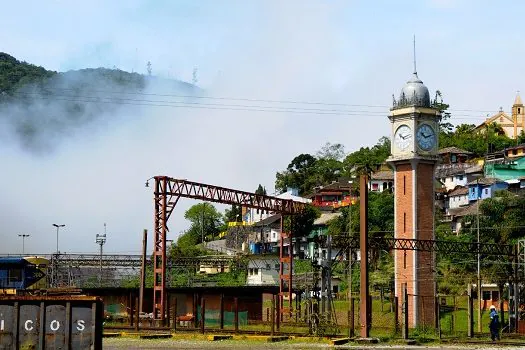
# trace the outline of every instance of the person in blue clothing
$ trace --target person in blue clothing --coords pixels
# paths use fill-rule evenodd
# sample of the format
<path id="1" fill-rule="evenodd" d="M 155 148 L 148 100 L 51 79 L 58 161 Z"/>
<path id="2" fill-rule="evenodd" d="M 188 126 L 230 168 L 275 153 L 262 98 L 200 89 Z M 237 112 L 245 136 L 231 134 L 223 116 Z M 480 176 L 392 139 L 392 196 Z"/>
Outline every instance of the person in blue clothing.
<path id="1" fill-rule="evenodd" d="M 496 339 L 500 339 L 499 331 L 500 323 L 499 319 L 499 315 L 494 305 L 493 304 L 490 308 L 490 322 L 489 327 L 492 341 L 495 341 Z"/>

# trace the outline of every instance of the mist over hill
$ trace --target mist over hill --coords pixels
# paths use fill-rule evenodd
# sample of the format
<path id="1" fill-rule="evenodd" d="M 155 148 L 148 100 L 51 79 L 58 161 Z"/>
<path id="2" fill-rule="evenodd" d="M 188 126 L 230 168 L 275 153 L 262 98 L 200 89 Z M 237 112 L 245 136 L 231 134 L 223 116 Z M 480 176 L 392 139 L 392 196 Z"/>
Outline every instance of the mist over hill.
<path id="1" fill-rule="evenodd" d="M 20 61 L 6 53 L 0 53 L 0 139 L 5 142 L 15 142 L 24 150 L 36 154 L 43 154 L 51 152 L 56 149 L 64 139 L 73 137 L 82 132 L 90 132 L 99 127 L 109 127 L 122 120 L 127 115 L 126 110 L 130 108 L 136 109 L 153 102 L 150 96 L 158 93 L 190 96 L 201 91 L 196 86 L 181 81 L 164 79 L 120 70 L 103 68 L 85 69 L 63 72 L 56 72 L 28 63 Z"/>

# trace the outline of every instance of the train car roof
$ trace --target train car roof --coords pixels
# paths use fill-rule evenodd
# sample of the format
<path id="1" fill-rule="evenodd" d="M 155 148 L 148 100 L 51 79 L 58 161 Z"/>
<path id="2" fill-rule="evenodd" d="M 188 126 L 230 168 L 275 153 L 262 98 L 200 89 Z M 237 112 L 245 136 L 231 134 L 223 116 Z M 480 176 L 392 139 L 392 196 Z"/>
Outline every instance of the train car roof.
<path id="1" fill-rule="evenodd" d="M 13 264 L 20 264 L 27 263 L 27 262 L 24 258 L 20 257 L 1 257 L 0 260 L 0 265 Z"/>

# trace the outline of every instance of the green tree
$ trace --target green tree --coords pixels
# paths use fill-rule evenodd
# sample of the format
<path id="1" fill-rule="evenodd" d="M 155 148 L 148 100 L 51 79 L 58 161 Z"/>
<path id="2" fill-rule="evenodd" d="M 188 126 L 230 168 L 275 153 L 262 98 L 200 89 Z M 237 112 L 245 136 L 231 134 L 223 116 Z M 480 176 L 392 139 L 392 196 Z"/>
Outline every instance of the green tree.
<path id="1" fill-rule="evenodd" d="M 321 159 L 341 161 L 343 160 L 345 156 L 345 152 L 344 147 L 343 145 L 338 143 L 336 144 L 332 144 L 328 142 L 317 152 L 316 157 L 317 159 Z"/>
<path id="2" fill-rule="evenodd" d="M 361 173 L 366 170 L 366 171 L 375 170 L 379 165 L 383 164 L 390 155 L 391 147 L 390 139 L 387 137 L 383 137 L 372 147 L 361 147 L 359 150 L 349 154 L 343 162 L 344 168 L 347 175 L 354 176 Z"/>
<path id="3" fill-rule="evenodd" d="M 300 154 L 292 160 L 285 171 L 281 172 L 277 172 L 276 177 L 275 188 L 279 191 L 284 192 L 289 187 L 299 188 L 299 195 L 304 195 L 309 193 L 316 184 L 315 177 L 317 159 L 309 154 Z"/>
<path id="4" fill-rule="evenodd" d="M 183 233 L 172 247 L 170 253 L 172 257 L 181 256 L 193 256 L 202 254 L 202 249 L 197 246 L 203 242 L 203 239 L 213 239 L 220 231 L 222 224 L 222 215 L 218 212 L 214 206 L 208 203 L 199 203 L 189 208 L 185 213 L 184 217 L 191 222 L 190 228 Z"/>
<path id="5" fill-rule="evenodd" d="M 293 235 L 296 237 L 301 237 L 306 236 L 311 233 L 315 219 L 317 219 L 321 214 L 319 209 L 307 203 L 304 210 L 299 214 L 293 216 L 293 219 L 288 215 L 285 220 L 285 225 L 284 229 L 289 231 L 291 224 Z"/>

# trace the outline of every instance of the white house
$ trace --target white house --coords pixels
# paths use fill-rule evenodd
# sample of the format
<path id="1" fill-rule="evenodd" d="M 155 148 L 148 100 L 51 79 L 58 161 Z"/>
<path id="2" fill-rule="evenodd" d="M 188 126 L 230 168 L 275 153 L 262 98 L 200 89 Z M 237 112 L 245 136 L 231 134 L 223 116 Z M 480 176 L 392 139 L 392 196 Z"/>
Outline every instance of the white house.
<path id="1" fill-rule="evenodd" d="M 476 164 L 464 163 L 454 163 L 452 164 L 445 164 L 439 165 L 436 169 L 435 173 L 435 177 L 446 189 L 448 191 L 454 190 L 458 186 L 466 186 L 471 180 L 475 179 L 477 174 L 483 174 L 483 170 L 482 166 Z"/>
<path id="2" fill-rule="evenodd" d="M 249 256 L 248 265 L 247 278 L 246 285 L 279 285 L 279 258 L 276 256 L 269 257 L 261 256 L 255 256 L 251 255 L 253 256 Z M 288 265 L 284 264 L 285 269 L 284 273 L 287 273 L 288 269 Z"/>
<path id="3" fill-rule="evenodd" d="M 393 171 L 389 170 L 382 170 L 384 171 L 379 171 L 372 174 L 368 185 L 369 187 L 369 191 L 378 192 L 382 192 L 387 190 L 391 191 L 394 185 L 394 175 Z"/>
<path id="4" fill-rule="evenodd" d="M 252 208 L 243 208 L 243 220 L 249 224 L 254 224 L 274 215 L 274 213 Z M 275 196 L 273 196 L 281 199 L 292 200 L 298 202 L 307 203 L 311 203 L 312 200 L 298 196 L 298 190 L 296 189 L 289 188 L 288 191 Z"/>
<path id="5" fill-rule="evenodd" d="M 448 209 L 454 209 L 465 206 L 469 204 L 469 191 L 467 187 L 458 186 L 448 194 Z"/>

